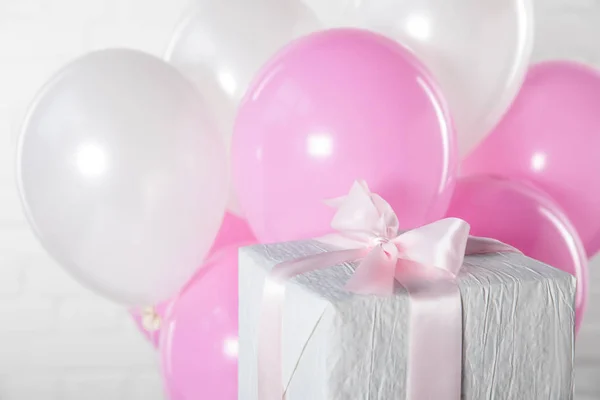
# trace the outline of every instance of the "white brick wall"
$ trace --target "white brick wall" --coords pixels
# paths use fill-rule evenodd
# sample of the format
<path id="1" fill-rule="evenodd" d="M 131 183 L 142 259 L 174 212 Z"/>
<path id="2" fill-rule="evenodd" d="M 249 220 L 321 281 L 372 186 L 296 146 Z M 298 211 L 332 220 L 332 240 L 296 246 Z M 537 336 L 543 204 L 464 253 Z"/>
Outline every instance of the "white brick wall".
<path id="1" fill-rule="evenodd" d="M 16 133 L 28 103 L 39 86 L 64 63 L 85 51 L 111 46 L 134 47 L 160 56 L 181 13 L 186 9 L 187 0 L 0 0 L 0 400 L 163 400 L 155 353 L 137 332 L 123 310 L 81 288 L 47 257 L 33 238 L 24 221 L 13 184 L 14 163 L 13 158 Z M 600 65 L 600 48 L 597 41 L 600 33 L 600 3 L 596 0 L 537 0 L 537 32 L 536 59 L 559 57 L 579 58 Z M 598 258 L 591 269 L 591 294 L 587 318 L 577 345 L 577 400 L 600 399 L 600 285 L 600 262 Z M 316 7 L 327 0 L 309 0 Z"/>

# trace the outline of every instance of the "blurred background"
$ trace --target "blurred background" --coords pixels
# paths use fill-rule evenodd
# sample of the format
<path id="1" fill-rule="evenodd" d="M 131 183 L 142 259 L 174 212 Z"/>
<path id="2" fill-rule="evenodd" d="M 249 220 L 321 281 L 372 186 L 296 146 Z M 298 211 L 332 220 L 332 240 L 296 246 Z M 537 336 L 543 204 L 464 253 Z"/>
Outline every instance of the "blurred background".
<path id="1" fill-rule="evenodd" d="M 130 47 L 162 56 L 173 31 L 189 4 L 184 0 L 0 0 L 0 400 L 163 400 L 156 352 L 136 329 L 125 309 L 87 291 L 65 274 L 46 254 L 35 240 L 25 221 L 14 184 L 14 150 L 18 130 L 29 102 L 39 87 L 64 64 L 87 51 L 109 47 Z M 534 60 L 565 58 L 586 62 L 600 68 L 600 0 L 536 0 L 536 37 Z M 600 257 L 590 264 L 590 295 L 587 314 L 577 342 L 576 357 L 576 400 L 600 399 Z M 307 0 L 318 13 L 326 12 L 328 6 L 353 0 Z"/>

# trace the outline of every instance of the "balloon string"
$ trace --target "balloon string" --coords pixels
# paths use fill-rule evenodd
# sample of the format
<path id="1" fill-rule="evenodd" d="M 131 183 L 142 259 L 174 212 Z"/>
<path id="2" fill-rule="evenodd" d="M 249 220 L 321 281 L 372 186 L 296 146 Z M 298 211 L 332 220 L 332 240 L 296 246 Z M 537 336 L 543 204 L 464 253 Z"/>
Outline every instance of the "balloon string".
<path id="1" fill-rule="evenodd" d="M 161 319 L 160 315 L 156 311 L 155 307 L 151 306 L 152 307 L 145 307 L 142 312 L 142 324 L 145 330 L 149 332 L 154 332 L 159 330 L 161 326 Z"/>

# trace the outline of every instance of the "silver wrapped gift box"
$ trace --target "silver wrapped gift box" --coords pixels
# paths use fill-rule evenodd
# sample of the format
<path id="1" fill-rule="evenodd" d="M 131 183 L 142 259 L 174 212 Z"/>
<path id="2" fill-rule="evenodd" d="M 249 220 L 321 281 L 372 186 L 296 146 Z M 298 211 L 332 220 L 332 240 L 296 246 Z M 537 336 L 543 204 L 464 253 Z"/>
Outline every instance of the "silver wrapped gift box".
<path id="1" fill-rule="evenodd" d="M 574 310 L 576 281 L 573 276 L 516 253 L 496 253 L 488 255 L 467 256 L 457 280 L 462 297 L 463 317 L 462 398 L 466 400 L 568 400 L 573 398 Z M 347 292 L 343 287 L 357 265 L 349 263 L 297 276 L 287 284 L 283 322 L 282 386 L 288 387 L 286 400 L 407 400 L 406 391 L 407 356 L 410 343 L 407 326 L 409 319 L 409 300 L 407 292 L 399 284 L 393 297 L 360 296 Z M 257 400 L 257 341 L 264 282 L 270 269 L 277 263 L 331 250 L 327 246 L 314 240 L 266 245 L 257 245 L 240 249 L 239 272 L 239 400 Z"/>

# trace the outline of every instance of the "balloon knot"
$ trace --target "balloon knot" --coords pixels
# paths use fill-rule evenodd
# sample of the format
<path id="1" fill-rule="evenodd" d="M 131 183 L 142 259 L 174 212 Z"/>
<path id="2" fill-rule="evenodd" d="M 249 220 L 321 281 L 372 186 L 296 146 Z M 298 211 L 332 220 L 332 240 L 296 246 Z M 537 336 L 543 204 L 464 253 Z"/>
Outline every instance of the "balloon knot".
<path id="1" fill-rule="evenodd" d="M 161 326 L 161 318 L 154 307 L 145 307 L 142 312 L 142 324 L 144 329 L 149 332 L 154 332 L 159 330 Z"/>

